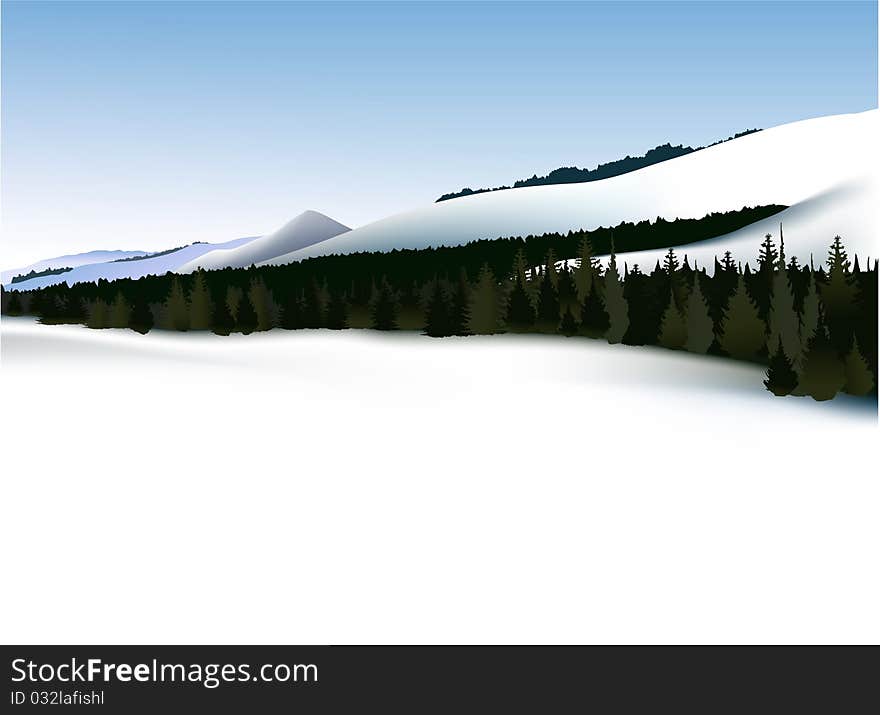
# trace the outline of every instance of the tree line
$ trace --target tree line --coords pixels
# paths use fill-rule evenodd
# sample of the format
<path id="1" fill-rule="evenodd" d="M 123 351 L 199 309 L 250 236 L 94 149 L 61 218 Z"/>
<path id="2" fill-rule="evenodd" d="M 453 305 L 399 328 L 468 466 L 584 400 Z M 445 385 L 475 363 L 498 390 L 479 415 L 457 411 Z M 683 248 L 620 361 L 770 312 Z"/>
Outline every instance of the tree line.
<path id="1" fill-rule="evenodd" d="M 766 388 L 777 395 L 808 394 L 821 401 L 844 391 L 858 395 L 877 394 L 877 261 L 863 268 L 856 257 L 851 261 L 839 236 L 834 238 L 824 263 L 802 265 L 795 256 L 787 258 L 781 234 L 778 245 L 769 233 L 761 244 L 755 268 L 735 262 L 729 252 L 709 266 L 697 267 L 671 249 L 650 271 L 620 261 L 611 242 L 608 265 L 601 264 L 590 233 L 581 233 L 573 258 L 561 257 L 551 245 L 540 262 L 529 261 L 530 242 L 514 243 L 510 264 L 500 269 L 485 261 L 473 273 L 464 265 L 434 260 L 435 271 L 427 274 L 422 261 L 442 255 L 466 255 L 468 247 L 415 251 L 323 257 L 289 265 L 229 269 L 82 284 L 54 286 L 27 292 L 3 292 L 3 312 L 12 315 L 26 313 L 39 316 L 43 322 L 76 322 L 95 328 L 129 328 L 144 333 L 154 328 L 169 330 L 208 330 L 224 335 L 273 329 L 356 328 L 420 330 L 432 337 L 519 332 L 580 336 L 630 345 L 652 345 L 766 364 Z M 341 258 L 370 267 L 352 278 L 350 272 L 332 273 Z M 408 273 L 398 269 L 400 260 L 414 268 Z"/>
<path id="2" fill-rule="evenodd" d="M 622 159 L 598 165 L 594 170 L 575 167 L 560 167 L 543 176 L 534 175 L 528 179 L 514 181 L 513 186 L 502 186 L 478 189 L 464 188 L 460 191 L 444 194 L 435 201 L 440 202 L 455 198 L 476 194 L 522 187 L 554 184 L 577 183 L 589 182 L 614 177 L 701 150 L 708 147 L 694 147 L 666 143 L 649 150 L 643 155 L 632 157 L 628 155 Z M 709 145 L 712 146 L 759 131 L 759 129 L 750 129 Z"/>

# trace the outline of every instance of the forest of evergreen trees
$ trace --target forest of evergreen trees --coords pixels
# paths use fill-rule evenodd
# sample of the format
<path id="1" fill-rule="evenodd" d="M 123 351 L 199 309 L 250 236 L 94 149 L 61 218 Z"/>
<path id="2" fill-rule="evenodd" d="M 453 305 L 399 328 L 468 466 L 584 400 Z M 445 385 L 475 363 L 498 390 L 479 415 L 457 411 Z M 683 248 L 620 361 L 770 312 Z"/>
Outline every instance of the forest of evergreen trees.
<path id="1" fill-rule="evenodd" d="M 543 176 L 534 175 L 528 179 L 515 181 L 512 187 L 504 186 L 476 189 L 464 188 L 460 191 L 444 194 L 435 201 L 438 202 L 469 195 L 523 187 L 540 185 L 589 182 L 614 177 L 704 149 L 709 147 L 691 147 L 666 143 L 649 150 L 644 155 L 633 157 L 628 155 L 622 159 L 598 165 L 595 169 L 583 169 L 576 167 L 560 167 Z M 759 129 L 750 129 L 709 145 L 712 146 L 759 131 Z"/>
<path id="2" fill-rule="evenodd" d="M 210 271 L 57 286 L 31 291 L 2 291 L 3 314 L 38 316 L 43 323 L 82 323 L 92 328 L 128 328 L 145 334 L 152 329 L 207 330 L 224 335 L 273 329 L 356 328 L 419 330 L 433 337 L 509 332 L 558 334 L 717 355 L 767 365 L 766 388 L 777 395 L 808 395 L 823 401 L 842 391 L 856 395 L 877 395 L 877 261 L 862 268 L 857 257 L 850 261 L 840 236 L 834 238 L 823 263 L 815 265 L 812 256 L 804 266 L 768 233 L 761 244 L 755 268 L 735 262 L 728 251 L 711 266 L 692 266 L 672 250 L 648 272 L 637 265 L 621 265 L 613 245 L 641 246 L 677 223 L 659 221 L 610 230 L 477 242 L 459 247 L 321 257 L 287 265 Z M 718 214 L 687 224 L 695 235 L 719 224 Z M 611 252 L 607 268 L 595 256 Z M 608 238 L 607 252 L 598 248 Z"/>

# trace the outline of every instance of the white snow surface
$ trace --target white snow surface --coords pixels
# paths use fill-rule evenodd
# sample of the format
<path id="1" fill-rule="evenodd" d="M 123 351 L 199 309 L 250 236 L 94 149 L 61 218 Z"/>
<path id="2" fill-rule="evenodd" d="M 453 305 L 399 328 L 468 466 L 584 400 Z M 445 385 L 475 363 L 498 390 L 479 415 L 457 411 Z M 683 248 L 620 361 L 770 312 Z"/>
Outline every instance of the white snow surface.
<path id="1" fill-rule="evenodd" d="M 163 275 L 169 271 L 176 272 L 181 266 L 202 255 L 221 247 L 231 249 L 252 242 L 256 237 L 246 237 L 218 244 L 204 243 L 192 244 L 172 253 L 130 261 L 94 263 L 80 266 L 71 271 L 57 275 L 40 277 L 7 286 L 19 290 L 26 290 L 44 287 L 64 282 L 70 285 L 80 282 L 95 282 L 102 278 L 112 281 L 121 278 L 138 278 L 149 275 Z"/>
<path id="2" fill-rule="evenodd" d="M 0 589 L 0 630 L 6 642 L 393 643 L 701 643 L 872 643 L 880 640 L 880 570 L 874 567 L 879 539 L 876 406 L 849 399 L 774 398 L 761 386 L 762 368 L 715 358 L 573 338 L 510 335 L 436 339 L 410 333 L 283 331 L 224 337 L 203 333 L 148 333 L 39 325 L 28 318 L 2 318 L 2 462 L 4 570 L 15 575 L 15 588 Z M 111 568 L 93 568 L 70 556 L 97 547 Z M 56 414 L 58 429 L 37 429 Z"/>
<path id="3" fill-rule="evenodd" d="M 74 268 L 82 265 L 112 261 L 124 258 L 149 255 L 144 251 L 108 250 L 97 250 L 84 253 L 65 255 L 41 260 L 21 268 L 7 270 L 0 273 L 0 282 L 4 285 L 11 281 L 14 276 L 28 274 L 31 270 L 38 272 L 46 269 L 67 267 Z"/>
<path id="4" fill-rule="evenodd" d="M 785 213 L 698 248 L 695 243 L 683 250 L 703 261 L 729 247 L 739 260 L 753 259 L 762 235 L 771 228 L 776 236 L 780 219 L 785 223 L 792 253 L 807 259 L 810 253 L 822 255 L 835 234 L 841 234 L 850 253 L 877 255 L 877 187 L 878 109 L 806 120 L 767 129 L 624 175 L 594 182 L 530 187 L 485 193 L 449 200 L 388 217 L 317 244 L 266 262 L 283 263 L 318 255 L 462 244 L 474 240 L 594 228 L 653 219 L 699 218 L 711 212 L 721 212 L 768 204 L 789 205 Z M 637 256 L 640 262 L 651 263 L 665 251 L 656 251 Z M 616 246 L 622 254 L 627 246 Z"/>
<path id="5" fill-rule="evenodd" d="M 192 272 L 200 267 L 207 270 L 229 267 L 240 268 L 265 261 L 315 244 L 348 231 L 348 227 L 318 212 L 309 210 L 296 217 L 274 232 L 237 247 L 220 248 L 200 256 L 179 267 L 176 271 L 181 273 Z"/>

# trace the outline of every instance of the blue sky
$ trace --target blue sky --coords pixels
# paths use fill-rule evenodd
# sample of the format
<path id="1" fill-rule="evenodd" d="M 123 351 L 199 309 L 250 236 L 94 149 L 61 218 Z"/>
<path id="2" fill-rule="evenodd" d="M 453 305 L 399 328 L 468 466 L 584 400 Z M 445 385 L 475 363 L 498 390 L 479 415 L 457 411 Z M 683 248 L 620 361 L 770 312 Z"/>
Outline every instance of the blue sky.
<path id="1" fill-rule="evenodd" d="M 99 248 L 158 249 L 199 240 L 217 241 L 268 232 L 305 209 L 317 209 L 353 227 L 426 202 L 463 186 L 498 185 L 564 165 L 593 166 L 667 142 L 698 145 L 753 127 L 765 127 L 816 116 L 877 107 L 877 2 L 464 3 L 9 2 L 2 4 L 3 267 L 60 253 Z"/>

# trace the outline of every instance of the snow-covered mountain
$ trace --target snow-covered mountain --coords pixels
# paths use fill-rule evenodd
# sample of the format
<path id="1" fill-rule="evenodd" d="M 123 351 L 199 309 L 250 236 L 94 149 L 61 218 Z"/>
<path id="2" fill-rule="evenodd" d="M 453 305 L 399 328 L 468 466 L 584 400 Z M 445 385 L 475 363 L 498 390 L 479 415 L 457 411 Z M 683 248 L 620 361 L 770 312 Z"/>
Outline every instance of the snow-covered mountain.
<path id="1" fill-rule="evenodd" d="M 216 249 L 223 248 L 233 249 L 253 241 L 257 237 L 246 237 L 219 244 L 203 243 L 192 244 L 175 251 L 133 260 L 116 260 L 82 265 L 62 274 L 39 277 L 13 284 L 16 290 L 28 290 L 66 282 L 69 286 L 79 282 L 94 282 L 102 278 L 113 281 L 122 278 L 131 278 L 135 279 L 148 275 L 162 275 L 170 271 L 175 272 L 184 264 Z"/>
<path id="2" fill-rule="evenodd" d="M 220 248 L 201 255 L 178 268 L 177 272 L 183 273 L 193 271 L 200 267 L 207 270 L 228 267 L 247 267 L 321 242 L 350 230 L 348 227 L 318 212 L 309 210 L 296 217 L 274 232 L 256 239 L 244 245 L 233 247 Z"/>
<path id="3" fill-rule="evenodd" d="M 807 260 L 811 252 L 821 256 L 834 234 L 841 233 L 850 253 L 878 255 L 876 201 L 878 184 L 877 177 L 878 110 L 806 120 L 761 131 L 624 175 L 588 183 L 539 186 L 491 192 L 444 201 L 385 218 L 349 232 L 264 262 L 278 264 L 320 255 L 459 244 L 478 239 L 537 234 L 610 226 L 626 221 L 701 217 L 710 212 L 722 212 L 755 205 L 780 204 L 791 207 L 785 212 L 723 238 L 681 249 L 708 261 L 717 250 L 731 249 L 741 261 L 753 257 L 762 234 L 770 229 L 776 235 L 780 219 L 785 223 L 789 252 Z M 638 260 L 646 264 L 664 251 L 641 253 Z M 616 246 L 625 253 L 626 245 Z"/>
<path id="4" fill-rule="evenodd" d="M 144 251 L 102 250 L 97 250 L 84 253 L 65 255 L 41 260 L 24 267 L 2 271 L 0 275 L 0 282 L 4 285 L 10 282 L 15 277 L 19 275 L 25 275 L 32 271 L 39 272 L 49 269 L 56 269 L 66 267 L 73 268 L 89 264 L 106 262 L 128 258 L 149 255 Z"/>

